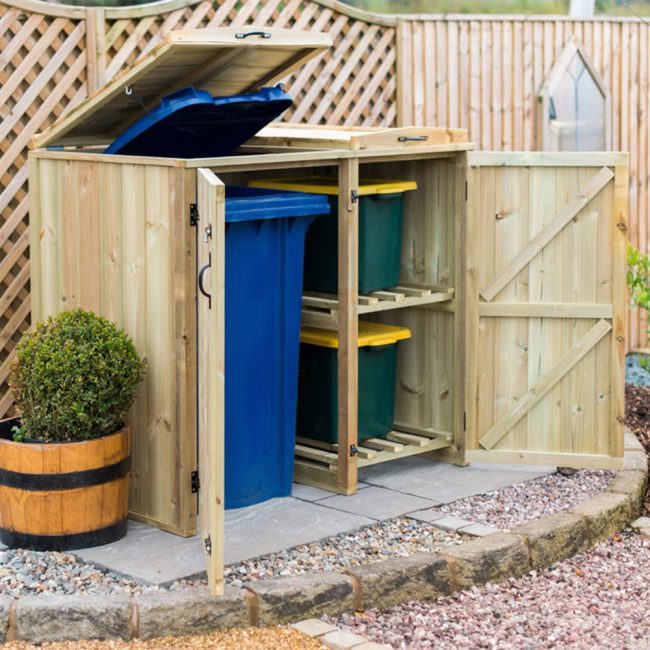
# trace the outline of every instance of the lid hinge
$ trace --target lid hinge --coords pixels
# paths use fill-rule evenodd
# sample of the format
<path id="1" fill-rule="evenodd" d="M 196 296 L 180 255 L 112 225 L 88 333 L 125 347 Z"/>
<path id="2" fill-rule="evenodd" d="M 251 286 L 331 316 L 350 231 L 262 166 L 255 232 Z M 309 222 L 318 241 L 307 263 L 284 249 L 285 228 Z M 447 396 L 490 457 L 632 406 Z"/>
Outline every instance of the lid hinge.
<path id="1" fill-rule="evenodd" d="M 466 179 L 465 184 L 465 201 L 469 200 L 468 199 L 468 182 Z"/>
<path id="2" fill-rule="evenodd" d="M 200 483 L 199 474 L 198 470 L 196 470 L 191 473 L 191 492 L 194 493 L 198 493 L 200 489 Z"/>
<path id="3" fill-rule="evenodd" d="M 198 225 L 199 220 L 199 216 L 198 207 L 196 203 L 191 203 L 189 210 L 189 220 L 190 226 L 195 227 Z"/>
<path id="4" fill-rule="evenodd" d="M 351 190 L 351 202 L 356 204 L 359 198 L 359 194 L 357 190 Z"/>
<path id="5" fill-rule="evenodd" d="M 208 537 L 204 538 L 204 546 L 205 552 L 207 555 L 211 555 L 212 547 L 211 537 L 208 534 Z"/>
<path id="6" fill-rule="evenodd" d="M 356 445 L 352 444 L 350 446 L 350 457 L 353 457 L 357 455 L 358 453 L 358 449 Z"/>

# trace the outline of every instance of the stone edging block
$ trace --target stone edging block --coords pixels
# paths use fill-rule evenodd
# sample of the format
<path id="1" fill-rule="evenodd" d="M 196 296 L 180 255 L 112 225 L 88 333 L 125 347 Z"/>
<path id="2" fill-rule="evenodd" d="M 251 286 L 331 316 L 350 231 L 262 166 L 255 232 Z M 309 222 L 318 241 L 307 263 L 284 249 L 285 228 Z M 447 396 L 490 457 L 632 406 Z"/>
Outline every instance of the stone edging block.
<path id="1" fill-rule="evenodd" d="M 355 609 L 387 608 L 411 600 L 434 600 L 440 596 L 448 594 L 453 590 L 452 579 L 449 563 L 442 557 L 435 554 L 419 553 L 403 558 L 397 558 L 351 568 L 346 572 L 358 580 L 361 598 Z"/>
<path id="2" fill-rule="evenodd" d="M 148 639 L 164 636 L 180 636 L 186 634 L 191 630 L 193 634 L 205 634 L 220 629 L 249 626 L 250 622 L 249 610 L 244 591 L 231 587 L 226 587 L 223 597 L 211 596 L 208 589 L 186 591 L 172 591 L 168 593 L 154 593 L 135 596 L 138 614 L 138 629 L 136 634 L 139 638 Z"/>
<path id="3" fill-rule="evenodd" d="M 520 526 L 511 532 L 497 532 L 431 555 L 423 553 L 352 568 L 344 574 L 337 572 L 315 573 L 250 583 L 242 588 L 227 587 L 223 597 L 212 597 L 205 588 L 128 596 L 70 596 L 42 595 L 17 598 L 0 596 L 0 641 L 17 640 L 39 643 L 46 641 L 119 638 L 123 639 L 204 633 L 236 626 L 279 624 L 317 618 L 324 614 L 334 616 L 360 608 L 388 607 L 413 599 L 431 600 L 456 590 L 522 575 L 531 569 L 542 568 L 582 551 L 620 530 L 637 517 L 642 505 L 648 478 L 648 466 L 635 457 L 639 451 L 626 449 L 626 457 L 633 456 L 631 466 L 619 472 L 605 492 L 562 513 L 554 514 Z M 365 642 L 358 648 L 377 648 L 376 644 Z"/>
<path id="4" fill-rule="evenodd" d="M 130 596 L 122 595 L 106 595 L 99 597 L 85 596 L 43 595 L 18 598 L 15 616 L 15 632 L 17 639 L 35 643 L 41 643 L 47 641 L 70 641 L 82 639 L 104 639 L 117 638 L 126 640 L 130 638 L 132 617 Z"/>
<path id="5" fill-rule="evenodd" d="M 491 582 L 496 582 L 511 577 L 518 577 L 528 572 L 531 568 L 528 550 L 523 539 L 516 535 L 505 533 L 496 533 L 447 549 L 442 554 L 450 560 L 455 591 L 462 589 Z"/>
<path id="6" fill-rule="evenodd" d="M 288 623 L 307 618 L 316 618 L 324 614 L 335 615 L 354 610 L 355 604 L 354 584 L 352 578 L 336 572 L 317 573 L 313 572 L 292 577 L 286 577 L 249 583 L 244 588 L 256 598 L 253 607 L 252 622 L 257 625 L 267 625 Z"/>

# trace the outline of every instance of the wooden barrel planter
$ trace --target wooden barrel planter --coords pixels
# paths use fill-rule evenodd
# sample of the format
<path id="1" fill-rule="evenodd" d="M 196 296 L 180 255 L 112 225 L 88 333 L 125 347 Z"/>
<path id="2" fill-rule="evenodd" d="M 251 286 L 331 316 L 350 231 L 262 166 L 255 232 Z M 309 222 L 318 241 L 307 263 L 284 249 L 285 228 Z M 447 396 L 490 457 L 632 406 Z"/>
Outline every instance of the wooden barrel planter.
<path id="1" fill-rule="evenodd" d="M 128 427 L 108 436 L 80 442 L 48 443 L 14 442 L 11 438 L 11 428 L 18 422 L 14 419 L 0 422 L 0 541 L 8 546 L 40 550 L 69 550 L 106 544 L 125 536 L 128 504 L 130 460 L 130 431 Z"/>

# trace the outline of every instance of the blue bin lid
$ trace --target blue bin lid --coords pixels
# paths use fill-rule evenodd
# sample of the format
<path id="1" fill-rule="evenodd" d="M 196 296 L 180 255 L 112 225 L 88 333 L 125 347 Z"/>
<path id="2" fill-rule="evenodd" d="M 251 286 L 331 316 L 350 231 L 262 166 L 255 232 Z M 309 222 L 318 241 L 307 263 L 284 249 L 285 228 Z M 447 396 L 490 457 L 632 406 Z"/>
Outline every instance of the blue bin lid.
<path id="1" fill-rule="evenodd" d="M 229 223 L 280 218 L 323 215 L 330 212 L 328 196 L 299 192 L 246 187 L 242 186 L 226 186 L 225 221 Z"/>
<path id="2" fill-rule="evenodd" d="M 292 105 L 292 99 L 280 87 L 264 88 L 254 93 L 220 97 L 214 97 L 208 92 L 189 86 L 163 98 L 159 106 L 132 125 L 104 151 L 108 154 L 137 155 L 180 158 L 214 157 L 228 155 Z"/>

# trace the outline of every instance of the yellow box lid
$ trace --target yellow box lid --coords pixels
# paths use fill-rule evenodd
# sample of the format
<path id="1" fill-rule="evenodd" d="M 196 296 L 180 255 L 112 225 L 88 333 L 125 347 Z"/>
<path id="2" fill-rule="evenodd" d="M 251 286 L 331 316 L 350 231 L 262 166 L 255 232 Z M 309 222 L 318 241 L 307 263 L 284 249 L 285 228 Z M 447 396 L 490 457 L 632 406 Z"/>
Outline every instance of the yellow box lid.
<path id="1" fill-rule="evenodd" d="M 338 185 L 336 177 L 318 176 L 312 176 L 290 177 L 252 180 L 248 182 L 248 186 L 270 189 L 277 189 L 293 191 L 299 191 L 319 194 L 338 195 Z M 418 189 L 416 181 L 398 180 L 379 180 L 363 179 L 359 181 L 358 195 L 396 194 Z"/>
<path id="2" fill-rule="evenodd" d="M 394 344 L 399 341 L 411 338 L 411 332 L 408 328 L 385 325 L 371 322 L 359 321 L 358 343 L 358 347 L 373 347 Z M 336 331 L 306 326 L 301 327 L 301 334 L 300 338 L 301 342 L 323 347 L 338 349 L 338 332 Z"/>

